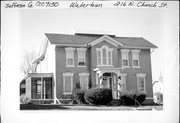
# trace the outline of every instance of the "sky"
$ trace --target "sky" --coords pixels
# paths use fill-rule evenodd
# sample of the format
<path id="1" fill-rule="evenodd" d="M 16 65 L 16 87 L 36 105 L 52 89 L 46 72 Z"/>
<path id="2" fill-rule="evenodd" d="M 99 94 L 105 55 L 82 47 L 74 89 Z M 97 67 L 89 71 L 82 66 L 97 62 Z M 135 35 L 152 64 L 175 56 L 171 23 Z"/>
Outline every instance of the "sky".
<path id="1" fill-rule="evenodd" d="M 25 52 L 36 51 L 38 54 L 41 46 L 41 42 L 43 41 L 44 33 L 55 33 L 70 34 L 74 34 L 78 30 L 94 31 L 98 32 L 107 31 L 121 37 L 142 37 L 146 39 L 157 46 L 159 47 L 154 50 L 152 54 L 151 53 L 152 59 L 152 67 L 153 81 L 158 80 L 160 73 L 162 70 L 163 61 L 162 60 L 163 54 L 162 49 L 163 51 L 162 43 L 163 45 L 163 16 L 162 10 L 158 9 L 139 9 L 135 8 L 133 9 L 127 8 L 129 9 L 123 8 L 119 9 L 113 8 L 115 9 L 55 9 L 42 9 L 20 10 L 19 18 L 20 22 L 19 24 L 20 28 L 20 40 L 19 44 L 21 51 L 21 56 L 22 58 Z"/>

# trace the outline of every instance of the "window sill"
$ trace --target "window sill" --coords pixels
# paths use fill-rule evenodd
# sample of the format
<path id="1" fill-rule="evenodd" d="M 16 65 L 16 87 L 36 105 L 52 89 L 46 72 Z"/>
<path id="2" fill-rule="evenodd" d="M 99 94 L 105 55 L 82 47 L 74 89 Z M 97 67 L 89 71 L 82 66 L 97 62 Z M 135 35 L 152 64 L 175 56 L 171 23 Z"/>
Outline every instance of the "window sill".
<path id="1" fill-rule="evenodd" d="M 139 66 L 134 66 L 131 68 L 142 68 Z"/>
<path id="2" fill-rule="evenodd" d="M 76 66 L 79 67 L 88 67 L 86 66 Z"/>
<path id="3" fill-rule="evenodd" d="M 68 66 L 70 65 L 66 66 L 67 67 L 76 67 L 73 65 Z"/>
<path id="4" fill-rule="evenodd" d="M 69 93 L 65 92 L 64 91 L 63 95 L 72 95 L 72 92 L 67 92 Z"/>
<path id="5" fill-rule="evenodd" d="M 130 68 L 130 66 L 122 66 L 123 69 L 128 68 Z"/>
<path id="6" fill-rule="evenodd" d="M 97 67 L 113 67 L 113 65 L 97 65 Z"/>

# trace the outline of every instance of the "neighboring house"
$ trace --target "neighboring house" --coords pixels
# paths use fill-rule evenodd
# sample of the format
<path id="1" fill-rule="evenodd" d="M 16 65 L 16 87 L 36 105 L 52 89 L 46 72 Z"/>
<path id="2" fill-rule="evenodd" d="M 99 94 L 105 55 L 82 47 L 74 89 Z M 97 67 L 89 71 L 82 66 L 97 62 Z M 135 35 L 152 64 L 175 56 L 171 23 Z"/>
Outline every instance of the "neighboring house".
<path id="1" fill-rule="evenodd" d="M 29 98 L 34 99 L 71 99 L 73 94 L 73 90 L 78 83 L 81 89 L 86 89 L 94 87 L 104 87 L 112 89 L 113 98 L 119 98 L 121 92 L 131 90 L 145 91 L 147 94 L 147 99 L 153 100 L 152 80 L 151 61 L 151 51 L 158 47 L 143 38 L 133 37 L 117 37 L 114 35 L 94 34 L 90 34 L 76 33 L 75 35 L 59 34 L 54 34 L 46 33 L 44 43 L 42 46 L 40 56 L 34 61 L 34 65 L 36 68 L 37 73 L 33 73 L 29 74 L 26 78 L 26 94 Z"/>

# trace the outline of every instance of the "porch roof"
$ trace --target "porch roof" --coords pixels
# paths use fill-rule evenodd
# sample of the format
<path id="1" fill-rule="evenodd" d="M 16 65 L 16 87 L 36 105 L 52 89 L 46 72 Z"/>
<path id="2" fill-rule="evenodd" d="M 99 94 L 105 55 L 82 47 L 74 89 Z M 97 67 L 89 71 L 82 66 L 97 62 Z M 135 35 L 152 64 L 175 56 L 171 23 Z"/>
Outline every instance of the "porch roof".
<path id="1" fill-rule="evenodd" d="M 122 68 L 118 67 L 97 67 L 99 68 L 95 68 L 94 71 L 95 71 L 101 75 L 105 73 L 114 73 L 118 75 L 119 76 L 121 74 L 120 71 Z"/>
<path id="2" fill-rule="evenodd" d="M 94 71 L 105 70 L 121 70 L 123 68 L 119 67 L 98 67 L 94 69 Z"/>
<path id="3" fill-rule="evenodd" d="M 25 80 L 30 77 L 52 77 L 53 75 L 53 73 L 28 73 L 21 82 L 24 80 Z"/>

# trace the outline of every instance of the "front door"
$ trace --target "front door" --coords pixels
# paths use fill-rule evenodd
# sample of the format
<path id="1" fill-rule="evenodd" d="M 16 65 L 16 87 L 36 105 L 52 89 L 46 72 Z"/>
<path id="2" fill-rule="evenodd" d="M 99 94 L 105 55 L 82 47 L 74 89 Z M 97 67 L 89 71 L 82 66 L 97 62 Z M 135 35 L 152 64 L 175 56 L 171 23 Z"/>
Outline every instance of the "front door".
<path id="1" fill-rule="evenodd" d="M 104 88 L 108 88 L 112 89 L 112 80 L 111 73 L 105 73 L 103 74 L 102 87 Z"/>
<path id="2" fill-rule="evenodd" d="M 103 75 L 102 86 L 100 87 L 108 88 L 112 90 L 112 95 L 115 100 L 117 97 L 117 84 L 116 80 L 117 82 L 116 77 L 114 73 L 104 73 Z"/>

